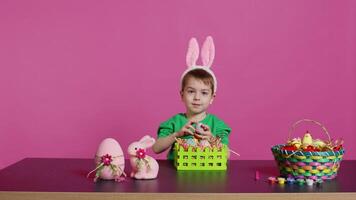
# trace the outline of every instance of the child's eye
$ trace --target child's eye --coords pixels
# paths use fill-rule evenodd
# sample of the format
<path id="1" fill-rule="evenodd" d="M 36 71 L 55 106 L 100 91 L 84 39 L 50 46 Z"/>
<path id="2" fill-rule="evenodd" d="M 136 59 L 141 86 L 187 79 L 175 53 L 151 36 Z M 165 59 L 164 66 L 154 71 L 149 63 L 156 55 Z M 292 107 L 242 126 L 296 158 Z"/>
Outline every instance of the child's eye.
<path id="1" fill-rule="evenodd" d="M 186 91 L 190 94 L 195 93 L 193 92 L 195 91 L 191 90 Z"/>
<path id="2" fill-rule="evenodd" d="M 201 93 L 205 96 L 209 94 L 208 92 L 203 92 Z"/>

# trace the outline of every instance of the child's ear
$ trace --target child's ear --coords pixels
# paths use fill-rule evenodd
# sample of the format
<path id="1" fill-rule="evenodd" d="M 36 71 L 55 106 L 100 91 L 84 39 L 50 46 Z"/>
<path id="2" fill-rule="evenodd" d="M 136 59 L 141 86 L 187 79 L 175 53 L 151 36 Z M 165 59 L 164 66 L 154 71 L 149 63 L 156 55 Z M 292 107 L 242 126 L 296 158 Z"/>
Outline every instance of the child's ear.
<path id="1" fill-rule="evenodd" d="M 180 94 L 181 98 L 183 98 L 183 91 L 181 89 Z"/>
<path id="2" fill-rule="evenodd" d="M 211 101 L 210 99 L 210 104 L 212 104 L 216 96 L 215 92 L 212 96 Z"/>

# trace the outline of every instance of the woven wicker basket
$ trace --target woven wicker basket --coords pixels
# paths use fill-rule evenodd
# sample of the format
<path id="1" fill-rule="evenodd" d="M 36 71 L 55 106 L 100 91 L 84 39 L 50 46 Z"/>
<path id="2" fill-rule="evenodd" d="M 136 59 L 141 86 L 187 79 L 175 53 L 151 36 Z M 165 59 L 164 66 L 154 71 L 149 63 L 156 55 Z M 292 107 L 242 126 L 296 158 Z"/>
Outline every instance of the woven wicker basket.
<path id="1" fill-rule="evenodd" d="M 344 153 L 344 149 L 342 148 L 336 151 L 324 151 L 320 152 L 304 151 L 294 151 L 282 150 L 281 148 L 286 145 L 275 145 L 271 149 L 280 171 L 281 176 L 297 178 L 298 179 L 308 178 L 316 180 L 317 179 L 323 179 L 323 180 L 335 178 L 340 167 L 340 165 Z M 294 123 L 289 133 L 289 139 L 296 126 L 303 122 L 311 122 L 321 127 L 323 131 L 328 137 L 329 141 L 331 141 L 330 136 L 328 132 L 324 126 L 320 123 L 314 120 L 307 119 L 303 119 Z"/>

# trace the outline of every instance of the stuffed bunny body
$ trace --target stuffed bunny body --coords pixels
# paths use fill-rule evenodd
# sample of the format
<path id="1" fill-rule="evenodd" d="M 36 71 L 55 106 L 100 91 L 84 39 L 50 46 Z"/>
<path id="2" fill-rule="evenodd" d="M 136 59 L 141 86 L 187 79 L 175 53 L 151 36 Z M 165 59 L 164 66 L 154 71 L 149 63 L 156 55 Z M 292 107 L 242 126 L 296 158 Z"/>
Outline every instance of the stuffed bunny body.
<path id="1" fill-rule="evenodd" d="M 155 143 L 155 139 L 149 136 L 144 136 L 143 138 L 130 144 L 128 148 L 128 153 L 130 156 L 130 163 L 132 167 L 131 177 L 137 179 L 153 179 L 157 178 L 159 167 L 158 163 L 153 157 L 146 155 L 146 149 L 150 147 Z"/>

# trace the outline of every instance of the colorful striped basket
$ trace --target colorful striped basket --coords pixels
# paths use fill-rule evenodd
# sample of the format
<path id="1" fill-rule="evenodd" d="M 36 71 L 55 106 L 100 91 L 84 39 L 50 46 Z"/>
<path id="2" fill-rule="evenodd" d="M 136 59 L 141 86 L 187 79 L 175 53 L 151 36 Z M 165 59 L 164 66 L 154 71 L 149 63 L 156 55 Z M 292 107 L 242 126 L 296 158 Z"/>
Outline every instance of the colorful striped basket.
<path id="1" fill-rule="evenodd" d="M 282 150 L 281 148 L 286 145 L 275 145 L 271 149 L 280 171 L 281 176 L 292 177 L 298 179 L 302 179 L 307 178 L 315 180 L 318 179 L 323 179 L 323 180 L 335 178 L 339 169 L 342 158 L 344 154 L 344 149 L 342 148 L 336 151 L 324 151 L 320 152 L 306 151 L 296 151 Z M 328 136 L 329 141 L 332 142 L 329 134 L 325 127 L 320 123 L 314 120 L 307 119 L 303 119 L 294 123 L 289 133 L 289 141 L 291 134 L 297 125 L 303 122 L 311 122 L 318 125 L 322 128 L 324 133 Z"/>

